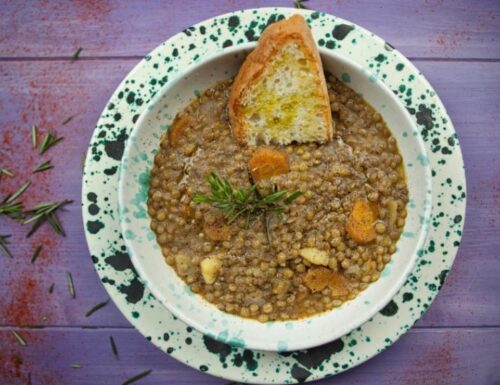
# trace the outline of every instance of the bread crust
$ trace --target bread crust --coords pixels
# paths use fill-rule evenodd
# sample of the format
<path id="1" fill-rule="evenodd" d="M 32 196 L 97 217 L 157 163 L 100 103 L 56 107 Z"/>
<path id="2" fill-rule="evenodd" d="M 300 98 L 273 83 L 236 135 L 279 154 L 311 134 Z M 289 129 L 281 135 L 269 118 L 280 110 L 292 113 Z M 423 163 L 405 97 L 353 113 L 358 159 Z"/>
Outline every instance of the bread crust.
<path id="1" fill-rule="evenodd" d="M 270 25 L 265 29 L 260 38 L 257 46 L 247 57 L 243 63 L 233 83 L 228 102 L 228 115 L 235 140 L 240 144 L 247 144 L 247 138 L 245 126 L 242 120 L 242 100 L 246 89 L 264 73 L 266 66 L 277 52 L 286 44 L 293 41 L 300 47 L 309 62 L 313 63 L 313 69 L 322 89 L 324 103 L 329 106 L 329 101 L 327 88 L 320 56 L 311 32 L 304 18 L 300 15 L 295 15 Z M 326 137 L 330 140 L 333 135 L 333 130 L 330 109 L 328 108 L 324 113 L 327 124 Z"/>

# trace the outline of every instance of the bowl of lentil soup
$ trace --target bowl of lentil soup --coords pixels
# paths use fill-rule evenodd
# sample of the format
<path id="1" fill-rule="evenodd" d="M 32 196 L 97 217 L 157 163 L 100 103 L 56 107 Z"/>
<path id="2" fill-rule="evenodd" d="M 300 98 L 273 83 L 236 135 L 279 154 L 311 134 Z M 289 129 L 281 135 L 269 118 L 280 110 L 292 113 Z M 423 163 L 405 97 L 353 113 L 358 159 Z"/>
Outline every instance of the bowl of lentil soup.
<path id="1" fill-rule="evenodd" d="M 331 51 L 321 50 L 322 63 L 326 72 L 333 119 L 336 124 L 336 136 L 331 143 L 282 146 L 276 149 L 288 158 L 289 172 L 272 180 L 281 191 L 301 191 L 301 195 L 282 207 L 282 216 L 271 219 L 265 232 L 260 218 L 247 225 L 241 217 L 228 225 L 209 204 L 193 202 L 193 196 L 199 191 L 209 194 L 210 186 L 205 179 L 212 172 L 227 180 L 235 190 L 250 188 L 247 165 L 256 149 L 239 147 L 232 139 L 225 110 L 232 78 L 253 45 L 247 44 L 220 52 L 188 68 L 157 95 L 137 121 L 122 158 L 119 190 L 120 222 L 135 268 L 156 297 L 175 315 L 191 326 L 223 342 L 252 349 L 282 351 L 304 349 L 334 340 L 365 322 L 386 305 L 403 284 L 412 268 L 425 236 L 431 205 L 430 173 L 422 140 L 408 113 L 389 89 L 369 69 Z M 363 227 L 366 221 L 373 223 L 369 229 Z"/>

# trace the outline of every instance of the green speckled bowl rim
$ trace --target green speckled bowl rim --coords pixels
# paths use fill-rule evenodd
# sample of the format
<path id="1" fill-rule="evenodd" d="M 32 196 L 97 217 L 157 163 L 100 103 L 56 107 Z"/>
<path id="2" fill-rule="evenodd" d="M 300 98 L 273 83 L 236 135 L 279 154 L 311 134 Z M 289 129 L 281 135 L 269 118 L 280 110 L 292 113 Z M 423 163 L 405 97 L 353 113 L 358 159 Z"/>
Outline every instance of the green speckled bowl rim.
<path id="1" fill-rule="evenodd" d="M 199 370 L 235 381 L 258 383 L 291 383 L 315 380 L 334 375 L 360 364 L 390 346 L 421 317 L 439 291 L 453 262 L 461 239 L 466 203 L 464 167 L 458 139 L 444 107 L 435 92 L 420 72 L 402 55 L 389 44 L 368 31 L 350 22 L 324 13 L 288 8 L 263 8 L 239 11 L 216 17 L 193 26 L 172 37 L 149 54 L 131 71 L 113 94 L 99 120 L 91 141 L 85 164 L 82 191 L 82 209 L 87 241 L 94 265 L 109 295 L 130 322 L 150 341 L 175 358 Z M 319 46 L 334 50 L 363 65 L 386 84 L 401 100 L 415 120 L 425 143 L 428 157 L 420 160 L 431 165 L 433 188 L 433 211 L 429 226 L 429 234 L 416 265 L 405 284 L 389 304 L 370 320 L 344 337 L 322 346 L 303 351 L 283 353 L 254 351 L 230 346 L 197 332 L 176 318 L 155 299 L 140 280 L 128 256 L 118 220 L 118 170 L 128 136 L 143 109 L 165 83 L 174 78 L 179 67 L 199 61 L 210 52 L 256 40 L 267 24 L 294 13 L 302 13 L 308 21 Z"/>

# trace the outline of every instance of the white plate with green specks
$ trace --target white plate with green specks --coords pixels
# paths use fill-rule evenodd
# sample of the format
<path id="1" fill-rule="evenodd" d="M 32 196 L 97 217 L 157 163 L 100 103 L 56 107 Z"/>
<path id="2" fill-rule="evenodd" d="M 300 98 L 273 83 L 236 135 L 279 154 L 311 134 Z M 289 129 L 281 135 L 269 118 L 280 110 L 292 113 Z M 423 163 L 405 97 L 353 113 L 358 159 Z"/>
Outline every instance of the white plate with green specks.
<path id="1" fill-rule="evenodd" d="M 465 208 L 465 179 L 460 148 L 452 124 L 435 92 L 418 70 L 403 56 L 380 38 L 352 23 L 323 13 L 285 8 L 265 8 L 235 12 L 208 20 L 187 29 L 168 40 L 143 59 L 127 76 L 114 93 L 102 114 L 92 138 L 86 161 L 83 182 L 83 215 L 88 245 L 98 274 L 111 297 L 130 322 L 150 341 L 175 358 L 197 369 L 232 380 L 260 383 L 290 383 L 314 380 L 333 375 L 357 365 L 377 354 L 396 340 L 422 315 L 437 294 L 453 262 L 461 237 Z M 252 351 L 217 341 L 189 327 L 170 313 L 151 293 L 146 284 L 141 281 L 132 265 L 120 228 L 118 208 L 118 175 L 125 147 L 135 123 L 150 102 L 168 82 L 174 81 L 179 70 L 225 49 L 254 42 L 268 24 L 294 13 L 304 14 L 319 47 L 350 59 L 392 90 L 405 106 L 420 131 L 428 156 L 419 158 L 419 162 L 430 165 L 432 172 L 433 207 L 427 240 L 406 283 L 389 304 L 371 319 L 347 335 L 328 344 L 307 350 L 285 353 Z M 148 179 L 140 180 L 147 194 Z M 407 169 L 416 166 L 406 161 Z M 414 132 L 402 132 L 403 137 Z"/>

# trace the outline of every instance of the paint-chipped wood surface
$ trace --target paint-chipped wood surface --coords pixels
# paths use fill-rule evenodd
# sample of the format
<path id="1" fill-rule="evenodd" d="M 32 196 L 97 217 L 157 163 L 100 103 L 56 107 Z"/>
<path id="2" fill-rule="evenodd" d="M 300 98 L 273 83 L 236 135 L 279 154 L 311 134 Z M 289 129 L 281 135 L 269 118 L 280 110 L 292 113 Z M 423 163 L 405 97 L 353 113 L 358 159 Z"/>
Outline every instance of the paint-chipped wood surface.
<path id="1" fill-rule="evenodd" d="M 1 178 L 0 197 L 20 186 L 25 179 L 33 180 L 26 204 L 48 200 L 73 199 L 74 203 L 60 216 L 68 236 L 64 239 L 56 236 L 47 228 L 40 229 L 32 238 L 25 239 L 25 229 L 1 219 L 0 234 L 10 233 L 14 259 L 0 258 L 0 384 L 26 384 L 31 371 L 33 384 L 119 384 L 129 377 L 148 369 L 154 369 L 140 384 L 224 384 L 228 382 L 193 370 L 156 349 L 129 324 L 112 303 L 89 317 L 84 314 L 95 305 L 108 298 L 91 263 L 84 237 L 80 210 L 81 160 L 100 112 L 111 93 L 142 56 L 175 33 L 203 19 L 241 8 L 276 5 L 293 6 L 293 1 L 208 1 L 185 0 L 168 2 L 78 1 L 0 1 L 0 167 L 6 167 L 16 174 L 15 178 Z M 311 0 L 305 5 L 351 20 L 383 37 L 412 59 L 437 90 L 449 112 L 461 141 L 468 183 L 468 205 L 464 236 L 456 262 L 441 292 L 429 310 L 410 332 L 385 352 L 361 366 L 321 383 L 350 384 L 492 384 L 500 382 L 500 375 L 496 367 L 500 356 L 500 222 L 500 125 L 500 3 L 496 1 L 343 1 Z M 30 172 L 41 160 L 31 148 L 30 126 L 37 123 L 41 133 L 54 129 L 66 139 L 47 154 L 56 168 L 34 177 Z M 74 300 L 67 291 L 66 272 L 72 272 L 76 293 Z M 11 332 L 13 327 L 26 339 L 27 347 L 21 347 Z M 29 262 L 37 244 L 45 246 L 35 264 Z M 109 335 L 114 336 L 120 355 L 119 360 L 112 354 Z M 70 57 L 77 47 L 83 47 L 80 60 L 70 64 Z M 64 118 L 75 115 L 70 123 L 61 125 Z M 55 283 L 52 295 L 47 291 Z"/>

